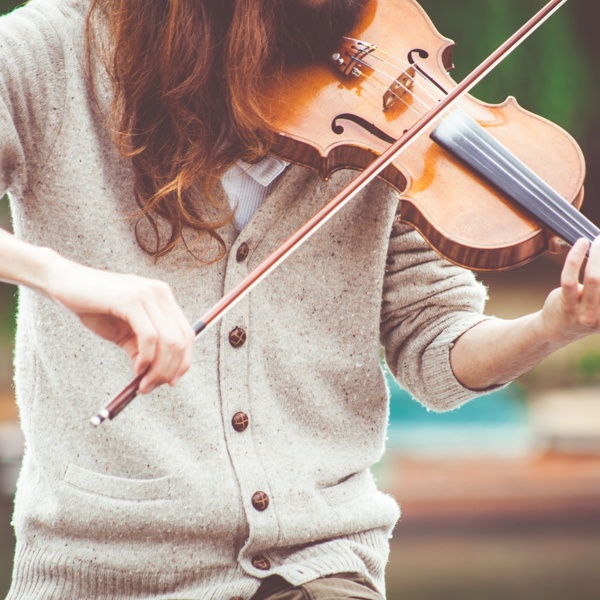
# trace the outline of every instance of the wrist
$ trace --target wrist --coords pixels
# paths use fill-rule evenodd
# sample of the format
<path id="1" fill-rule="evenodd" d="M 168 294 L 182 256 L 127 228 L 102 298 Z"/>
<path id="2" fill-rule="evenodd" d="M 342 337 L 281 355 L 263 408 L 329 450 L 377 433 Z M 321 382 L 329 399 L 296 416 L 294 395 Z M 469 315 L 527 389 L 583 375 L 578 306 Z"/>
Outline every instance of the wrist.
<path id="1" fill-rule="evenodd" d="M 77 268 L 81 268 L 81 265 L 64 257 L 54 250 L 47 248 L 42 248 L 38 259 L 40 267 L 38 285 L 37 290 L 55 301 L 61 303 L 61 296 L 65 289 L 71 281 L 78 281 L 82 274 L 77 272 Z"/>
<path id="2" fill-rule="evenodd" d="M 23 280 L 19 282 L 51 298 L 55 295 L 53 291 L 59 284 L 59 280 L 65 264 L 69 262 L 57 252 L 50 248 L 33 246 L 30 251 L 30 267 L 25 274 Z"/>
<path id="3" fill-rule="evenodd" d="M 568 326 L 555 316 L 548 315 L 543 309 L 531 315 L 533 329 L 535 338 L 540 346 L 546 347 L 549 353 L 559 349 L 576 340 L 583 337 L 584 333 L 576 331 L 573 327 Z"/>

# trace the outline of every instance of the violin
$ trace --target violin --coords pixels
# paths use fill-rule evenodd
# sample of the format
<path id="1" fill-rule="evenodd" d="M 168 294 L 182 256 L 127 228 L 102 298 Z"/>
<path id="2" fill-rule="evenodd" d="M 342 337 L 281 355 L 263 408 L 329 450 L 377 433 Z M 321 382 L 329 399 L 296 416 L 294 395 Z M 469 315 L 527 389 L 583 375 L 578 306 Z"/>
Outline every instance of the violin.
<path id="1" fill-rule="evenodd" d="M 600 231 L 576 210 L 582 204 L 585 169 L 584 156 L 573 138 L 560 127 L 521 108 L 512 96 L 500 105 L 489 105 L 467 95 L 456 103 L 451 114 L 429 128 L 408 151 L 401 153 L 379 176 L 399 192 L 401 200 L 400 221 L 418 229 L 429 244 L 450 261 L 480 271 L 502 270 L 524 264 L 545 251 L 553 234 L 572 244 L 580 237 L 594 238 Z M 414 122 L 429 112 L 458 85 L 451 78 L 453 43 L 439 34 L 421 7 L 413 0 L 370 0 L 358 24 L 323 62 L 288 71 L 274 89 L 267 89 L 267 113 L 279 134 L 274 152 L 289 161 L 314 169 L 325 179 L 339 169 L 364 169 L 392 143 L 404 136 Z"/>
<path id="2" fill-rule="evenodd" d="M 373 179 L 380 177 L 400 193 L 401 208 L 398 219 L 418 229 L 433 248 L 454 263 L 477 270 L 500 270 L 523 264 L 546 250 L 553 234 L 572 244 L 582 236 L 592 242 L 600 230 L 577 210 L 583 200 L 584 158 L 576 142 L 563 129 L 521 108 L 512 97 L 500 105 L 485 104 L 468 95 L 471 88 L 567 0 L 552 0 L 458 85 L 448 76 L 452 66 L 452 42 L 440 35 L 415 0 L 369 0 L 356 27 L 324 61 L 292 69 L 265 90 L 265 111 L 278 134 L 272 152 L 285 159 L 315 170 L 325 179 L 339 169 L 357 169 L 359 175 L 192 325 L 197 337 L 226 313 Z M 90 420 L 94 427 L 115 416 L 136 397 L 143 373 L 130 382 Z"/>

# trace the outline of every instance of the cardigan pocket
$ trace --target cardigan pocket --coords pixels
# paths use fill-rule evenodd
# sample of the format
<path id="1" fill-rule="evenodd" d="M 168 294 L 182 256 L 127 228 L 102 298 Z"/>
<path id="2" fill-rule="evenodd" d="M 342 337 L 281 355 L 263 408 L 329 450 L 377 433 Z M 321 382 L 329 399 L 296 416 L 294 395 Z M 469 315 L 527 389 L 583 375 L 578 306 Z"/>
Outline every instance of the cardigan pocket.
<path id="1" fill-rule="evenodd" d="M 144 501 L 161 500 L 170 498 L 171 476 L 151 479 L 134 479 L 111 476 L 89 470 L 69 462 L 62 481 L 69 486 L 88 493 L 111 498 L 134 501 Z"/>
<path id="2" fill-rule="evenodd" d="M 371 473 L 368 469 L 353 474 L 330 486 L 320 488 L 318 491 L 327 504 L 333 506 L 352 501 L 365 494 L 377 490 Z"/>

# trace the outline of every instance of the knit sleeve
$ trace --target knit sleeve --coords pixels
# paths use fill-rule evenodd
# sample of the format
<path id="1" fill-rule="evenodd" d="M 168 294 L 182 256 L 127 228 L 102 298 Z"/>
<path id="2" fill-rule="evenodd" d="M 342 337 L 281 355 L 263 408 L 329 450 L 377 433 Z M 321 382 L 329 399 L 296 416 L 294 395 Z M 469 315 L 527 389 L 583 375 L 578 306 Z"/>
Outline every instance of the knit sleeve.
<path id="1" fill-rule="evenodd" d="M 478 394 L 463 387 L 454 376 L 450 364 L 449 354 L 453 343 L 464 332 L 486 318 L 482 313 L 487 295 L 485 287 L 477 281 L 471 272 L 448 262 L 432 251 L 417 231 L 398 223 L 394 225 L 390 240 L 382 306 L 381 333 L 389 368 L 401 384 L 419 401 L 431 409 L 441 411 L 455 408 Z"/>
<path id="2" fill-rule="evenodd" d="M 0 18 L 0 197 L 7 191 L 20 196 L 39 174 L 48 157 L 61 122 L 65 92 L 62 43 L 58 34 L 62 14 L 55 0 L 34 0 L 27 5 Z"/>

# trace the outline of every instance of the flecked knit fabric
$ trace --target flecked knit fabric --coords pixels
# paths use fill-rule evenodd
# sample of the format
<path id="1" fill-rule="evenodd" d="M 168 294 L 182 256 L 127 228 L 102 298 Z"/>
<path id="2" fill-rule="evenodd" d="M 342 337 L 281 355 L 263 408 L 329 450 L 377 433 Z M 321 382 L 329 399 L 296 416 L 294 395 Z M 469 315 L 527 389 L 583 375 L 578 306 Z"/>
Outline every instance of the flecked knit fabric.
<path id="1" fill-rule="evenodd" d="M 485 292 L 469 273 L 438 258 L 415 232 L 398 223 L 398 197 L 383 184 L 375 182 L 197 342 L 193 365 L 175 388 L 164 387 L 134 401 L 118 418 L 94 430 L 88 418 L 132 377 L 123 351 L 97 338 L 59 306 L 27 289 L 21 289 L 15 363 L 16 393 L 27 446 L 13 514 L 18 546 L 10 600 L 189 598 L 208 600 L 249 599 L 262 578 L 276 573 L 296 585 L 333 572 L 359 572 L 369 577 L 383 594 L 389 535 L 400 513 L 395 500 L 378 491 L 369 469 L 383 454 L 389 405 L 378 358 L 383 344 L 391 370 L 420 401 L 435 409 L 450 409 L 475 395 L 458 384 L 449 365 L 449 347 L 462 332 L 480 321 Z M 167 281 L 191 322 L 200 316 L 322 205 L 353 174 L 340 171 L 326 183 L 304 168 L 289 167 L 239 235 L 231 223 L 221 231 L 229 249 L 226 259 L 206 266 L 180 248 L 156 262 L 138 247 L 129 216 L 136 210 L 129 164 L 116 153 L 106 121 L 110 89 L 98 66 L 98 105 L 94 102 L 85 69 L 83 37 L 87 0 L 36 0 L 0 20 L 0 193 L 9 192 L 16 235 L 32 243 L 52 247 L 67 257 L 97 268 L 149 276 Z M 244 345 L 232 347 L 228 335 L 236 326 L 248 333 Z M 268 495 L 269 505 L 263 512 L 253 508 L 252 495 L 259 490 Z M 232 427 L 232 416 L 240 411 L 248 417 L 249 427 L 240 433 Z M 248 256 L 235 258 L 240 244 L 248 244 Z"/>

